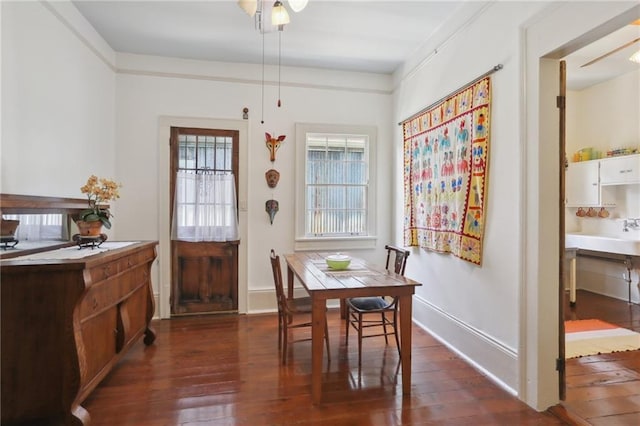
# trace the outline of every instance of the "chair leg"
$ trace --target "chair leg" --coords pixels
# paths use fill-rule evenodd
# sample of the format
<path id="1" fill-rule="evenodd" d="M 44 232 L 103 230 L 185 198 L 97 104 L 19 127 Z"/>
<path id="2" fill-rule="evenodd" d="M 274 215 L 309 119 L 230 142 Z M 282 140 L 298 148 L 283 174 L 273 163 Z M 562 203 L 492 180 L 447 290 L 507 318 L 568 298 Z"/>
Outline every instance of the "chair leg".
<path id="1" fill-rule="evenodd" d="M 281 350 L 282 348 L 282 334 L 283 322 L 283 318 L 281 314 L 279 312 L 278 317 L 278 349 Z"/>
<path id="2" fill-rule="evenodd" d="M 362 321 L 364 316 L 360 313 L 358 313 L 358 364 L 359 370 L 361 369 L 362 347 L 362 341 L 363 325 Z"/>
<path id="3" fill-rule="evenodd" d="M 345 321 L 346 327 L 346 331 L 345 336 L 346 334 L 345 343 L 348 344 L 349 334 L 350 325 L 351 317 L 351 311 L 349 306 L 347 304 L 346 308 Z"/>
<path id="4" fill-rule="evenodd" d="M 383 328 L 384 336 L 385 340 L 385 344 L 388 345 L 387 326 L 385 314 L 385 312 L 381 312 L 381 317 Z"/>
<path id="5" fill-rule="evenodd" d="M 282 365 L 286 365 L 287 356 L 288 344 L 288 326 L 287 321 L 283 319 L 283 337 L 282 358 Z"/>
<path id="6" fill-rule="evenodd" d="M 398 330 L 397 312 L 397 309 L 395 309 L 393 313 L 393 326 L 395 339 L 399 356 L 400 359 L 402 355 L 401 353 Z"/>
<path id="7" fill-rule="evenodd" d="M 327 357 L 330 362 L 331 357 L 330 354 L 329 335 L 328 322 L 325 317 L 325 338 L 327 353 Z"/>

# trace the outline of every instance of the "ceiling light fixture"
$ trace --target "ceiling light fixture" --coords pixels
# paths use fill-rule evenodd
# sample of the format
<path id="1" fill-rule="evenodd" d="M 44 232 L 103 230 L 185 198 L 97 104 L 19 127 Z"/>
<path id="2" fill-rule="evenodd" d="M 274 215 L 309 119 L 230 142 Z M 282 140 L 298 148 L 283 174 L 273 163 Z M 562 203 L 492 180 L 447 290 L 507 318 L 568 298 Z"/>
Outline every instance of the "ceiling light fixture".
<path id="1" fill-rule="evenodd" d="M 277 26 L 279 31 L 282 31 L 283 26 L 290 23 L 290 18 L 288 13 L 286 9 L 280 0 L 276 0 L 273 6 L 271 20 L 272 25 Z"/>
<path id="2" fill-rule="evenodd" d="M 631 61 L 636 63 L 640 63 L 640 50 L 639 50 L 633 54 L 629 59 Z"/>
<path id="3" fill-rule="evenodd" d="M 289 13 L 281 0 L 276 0 L 272 7 L 269 6 L 271 0 L 237 0 L 238 6 L 250 16 L 256 16 L 256 20 L 263 20 L 263 16 L 271 9 L 271 17 L 272 25 L 276 26 L 289 24 L 290 20 Z M 308 5 L 308 0 L 288 0 L 289 6 L 296 13 L 301 11 Z"/>
<path id="4" fill-rule="evenodd" d="M 250 16 L 254 16 L 257 10 L 258 3 L 257 0 L 238 0 L 238 4 L 240 8 L 244 11 Z"/>
<path id="5" fill-rule="evenodd" d="M 298 12 L 302 11 L 306 6 L 308 2 L 308 0 L 289 0 L 288 3 L 292 10 L 297 13 Z"/>
<path id="6" fill-rule="evenodd" d="M 288 12 L 281 0 L 276 0 L 271 7 L 271 0 L 237 0 L 239 7 L 250 16 L 255 17 L 255 27 L 263 35 L 262 46 L 262 118 L 261 123 L 264 123 L 264 83 L 265 59 L 264 54 L 265 50 L 264 41 L 264 36 L 266 32 L 278 31 L 278 95 L 277 106 L 281 107 L 282 104 L 280 95 L 281 83 L 281 68 L 282 34 L 285 25 L 290 24 L 290 17 Z M 298 12 L 302 10 L 306 7 L 308 0 L 288 0 L 289 5 L 294 12 Z M 264 19 L 271 14 L 271 20 Z"/>

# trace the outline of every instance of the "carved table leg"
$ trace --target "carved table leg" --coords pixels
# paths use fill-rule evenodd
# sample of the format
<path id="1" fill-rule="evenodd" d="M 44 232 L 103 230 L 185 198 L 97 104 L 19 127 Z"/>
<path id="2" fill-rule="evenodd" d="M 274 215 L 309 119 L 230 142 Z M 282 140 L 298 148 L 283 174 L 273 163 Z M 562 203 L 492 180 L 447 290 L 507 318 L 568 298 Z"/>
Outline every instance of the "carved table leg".
<path id="1" fill-rule="evenodd" d="M 89 412 L 80 405 L 78 405 L 71 410 L 69 422 L 66 423 L 76 426 L 88 426 L 91 422 Z"/>
<path id="2" fill-rule="evenodd" d="M 148 346 L 154 343 L 154 342 L 156 338 L 156 333 L 154 329 L 152 327 L 148 326 L 145 330 L 144 343 Z"/>

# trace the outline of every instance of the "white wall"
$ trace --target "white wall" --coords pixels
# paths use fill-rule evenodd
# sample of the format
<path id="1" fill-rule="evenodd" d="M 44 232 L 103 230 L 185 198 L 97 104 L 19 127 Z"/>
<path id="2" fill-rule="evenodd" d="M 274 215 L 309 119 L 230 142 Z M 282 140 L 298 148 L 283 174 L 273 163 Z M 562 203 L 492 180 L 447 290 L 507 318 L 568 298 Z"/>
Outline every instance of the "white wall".
<path id="1" fill-rule="evenodd" d="M 407 266 L 407 275 L 423 283 L 418 289 L 414 307 L 416 320 L 429 330 L 442 338 L 514 392 L 518 389 L 519 299 L 521 280 L 521 219 L 523 206 L 521 201 L 522 163 L 522 147 L 520 143 L 520 103 L 517 95 L 520 91 L 519 25 L 541 6 L 533 3 L 503 2 L 483 9 L 472 22 L 425 63 L 414 70 L 408 70 L 396 93 L 395 121 L 399 121 L 464 85 L 499 63 L 505 67 L 492 75 L 492 93 L 487 206 L 482 266 L 476 266 L 452 256 L 415 248 Z M 396 216 L 402 218 L 402 192 L 396 192 Z M 397 156 L 401 156 L 402 136 L 399 130 L 396 135 Z M 401 168 L 395 180 L 394 189 L 402 191 Z"/>
<path id="2" fill-rule="evenodd" d="M 407 62 L 407 67 L 394 75 L 397 86 L 394 96 L 394 121 L 400 121 L 500 63 L 505 67 L 492 76 L 493 91 L 487 219 L 485 229 L 483 264 L 478 268 L 454 257 L 415 249 L 406 274 L 425 284 L 417 292 L 414 315 L 416 320 L 532 406 L 542 410 L 558 401 L 558 378 L 555 365 L 558 349 L 558 318 L 559 165 L 557 149 L 558 115 L 554 100 L 558 93 L 557 60 L 540 60 L 546 55 L 610 19 L 634 7 L 636 3 L 574 2 L 546 4 L 542 2 L 500 2 L 479 6 L 478 12 L 465 22 L 465 28 L 424 47 L 422 57 Z M 395 140 L 396 157 L 395 191 L 401 191 L 402 137 L 398 131 Z M 396 192 L 394 237 L 401 240 L 402 193 Z"/>
<path id="3" fill-rule="evenodd" d="M 240 286 L 247 289 L 248 300 L 239 302 L 250 312 L 275 309 L 275 299 L 267 249 L 274 248 L 279 254 L 294 251 L 294 231 L 295 149 L 302 141 L 295 141 L 295 122 L 371 125 L 378 127 L 378 200 L 388 200 L 390 171 L 386 164 L 391 152 L 392 129 L 389 120 L 391 113 L 390 77 L 365 74 L 286 68 L 282 68 L 281 108 L 276 108 L 277 88 L 269 77 L 277 76 L 277 69 L 268 66 L 264 115 L 265 123 L 261 124 L 261 66 L 217 63 L 118 54 L 117 99 L 117 132 L 116 137 L 118 176 L 126 185 L 122 192 L 122 206 L 117 219 L 124 224 L 125 238 L 161 239 L 160 264 L 168 263 L 162 246 L 168 233 L 168 205 L 160 196 L 167 189 L 169 166 L 166 160 L 168 141 L 158 140 L 158 118 L 167 116 L 188 118 L 242 120 L 243 107 L 249 108 L 247 146 L 241 146 L 240 180 L 241 186 L 239 201 L 243 214 L 240 219 L 240 228 L 247 233 L 239 248 L 247 253 L 244 261 L 248 267 Z M 377 248 L 360 254 L 382 262 L 384 244 L 388 242 L 391 206 L 381 201 L 377 214 L 379 220 Z M 276 160 L 272 165 L 265 144 L 265 132 L 287 136 L 276 155 Z M 264 173 L 273 166 L 282 174 L 275 190 L 267 187 Z M 265 201 L 272 198 L 278 199 L 280 208 L 271 226 L 265 208 Z M 150 212 L 145 217 L 145 223 L 138 225 L 135 219 L 143 209 Z M 168 289 L 168 273 L 161 276 L 158 289 Z"/>
<path id="4" fill-rule="evenodd" d="M 575 115 L 570 115 L 567 120 L 567 152 L 570 159 L 573 153 L 582 148 L 591 147 L 603 153 L 610 149 L 625 147 L 640 147 L 640 127 L 638 123 L 640 115 L 640 69 L 602 83 L 594 85 L 579 91 L 568 91 L 567 96 L 567 109 L 575 111 Z"/>
<path id="5" fill-rule="evenodd" d="M 83 198 L 80 188 L 91 174 L 115 178 L 115 74 L 103 58 L 115 57 L 112 50 L 101 41 L 93 29 L 71 4 L 31 2 L 2 2 L 2 87 L 1 192 L 34 195 L 44 195 Z M 65 22 L 75 23 L 77 33 L 72 32 Z M 117 201 L 112 210 L 117 214 Z M 114 220 L 114 231 L 118 224 Z M 87 47 L 90 39 L 92 48 Z"/>

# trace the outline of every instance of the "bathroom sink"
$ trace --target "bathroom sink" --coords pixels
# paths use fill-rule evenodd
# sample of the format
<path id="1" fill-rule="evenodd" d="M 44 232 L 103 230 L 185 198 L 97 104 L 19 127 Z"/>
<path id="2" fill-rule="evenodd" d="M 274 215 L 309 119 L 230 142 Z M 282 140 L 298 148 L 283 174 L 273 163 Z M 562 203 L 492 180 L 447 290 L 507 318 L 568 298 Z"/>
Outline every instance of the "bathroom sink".
<path id="1" fill-rule="evenodd" d="M 630 233 L 621 237 L 618 235 L 614 236 L 598 235 L 578 233 L 567 233 L 565 236 L 565 247 L 570 248 L 576 248 L 586 250 L 597 251 L 611 253 L 615 253 L 627 255 L 640 256 L 640 239 L 638 239 L 637 233 Z"/>

